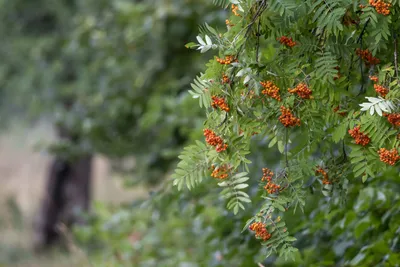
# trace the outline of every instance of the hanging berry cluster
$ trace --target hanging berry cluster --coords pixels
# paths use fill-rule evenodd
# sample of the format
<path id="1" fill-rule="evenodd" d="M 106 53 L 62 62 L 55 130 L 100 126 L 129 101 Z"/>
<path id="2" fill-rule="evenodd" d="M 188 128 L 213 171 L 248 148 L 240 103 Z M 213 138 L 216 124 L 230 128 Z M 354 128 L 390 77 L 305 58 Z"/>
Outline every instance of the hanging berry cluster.
<path id="1" fill-rule="evenodd" d="M 224 180 L 225 179 L 228 177 L 228 173 L 230 168 L 229 169 L 228 165 L 224 165 L 217 167 L 214 165 L 211 166 L 212 174 L 211 172 L 211 177 L 218 179 Z"/>
<path id="2" fill-rule="evenodd" d="M 283 106 L 281 106 L 280 109 L 281 113 L 282 113 L 280 117 L 279 116 L 279 120 L 285 127 L 300 126 L 301 122 L 299 118 L 296 117 L 292 114 L 290 109 Z"/>
<path id="3" fill-rule="evenodd" d="M 271 81 L 263 81 L 265 82 L 260 82 L 260 83 L 264 89 L 263 89 L 261 93 L 265 95 L 267 95 L 279 101 L 281 101 L 281 98 L 279 94 L 280 89 Z"/>
<path id="4" fill-rule="evenodd" d="M 223 139 L 215 134 L 216 133 L 209 129 L 204 129 L 203 132 L 206 139 L 206 142 L 210 145 L 216 147 L 216 151 L 219 152 L 225 151 L 228 147 L 228 145 L 224 143 Z"/>
<path id="5" fill-rule="evenodd" d="M 221 97 L 218 97 L 214 95 L 213 97 L 212 95 L 212 101 L 213 101 L 211 105 L 213 108 L 217 108 L 219 107 L 220 109 L 225 111 L 228 112 L 230 111 L 230 109 L 226 102 L 225 103 L 225 99 Z"/>
<path id="6" fill-rule="evenodd" d="M 280 191 L 281 186 L 272 182 L 272 178 L 274 174 L 274 172 L 267 168 L 263 168 L 262 171 L 263 171 L 263 175 L 261 181 L 266 182 L 268 183 L 264 186 L 264 188 L 268 193 L 269 194 L 274 194 Z"/>
<path id="7" fill-rule="evenodd" d="M 280 36 L 282 37 L 278 38 L 279 42 L 287 47 L 291 48 L 292 47 L 296 45 L 297 44 L 296 42 L 291 39 L 293 38 L 289 38 L 285 36 Z"/>
<path id="8" fill-rule="evenodd" d="M 385 118 L 386 116 L 389 122 L 390 123 L 394 126 L 400 127 L 400 113 L 394 113 L 390 114 L 384 114 Z"/>
<path id="9" fill-rule="evenodd" d="M 374 65 L 376 65 L 380 63 L 380 60 L 372 55 L 372 54 L 368 49 L 362 50 L 359 48 L 356 49 L 356 54 L 364 61 L 367 66 Z"/>
<path id="10" fill-rule="evenodd" d="M 322 167 L 318 166 L 317 167 L 317 168 L 315 172 L 316 175 L 322 175 L 323 179 L 322 178 L 322 182 L 325 186 L 326 184 L 330 184 L 332 183 L 329 179 L 329 177 L 327 173 Z"/>
<path id="11" fill-rule="evenodd" d="M 289 93 L 293 94 L 297 93 L 298 96 L 304 99 L 309 99 L 314 98 L 311 96 L 312 92 L 305 83 L 300 83 L 294 88 L 293 89 L 289 88 L 288 91 Z"/>
<path id="12" fill-rule="evenodd" d="M 390 10 L 389 9 L 391 6 L 391 4 L 381 0 L 369 0 L 369 4 L 374 7 L 377 12 L 378 13 L 386 16 L 390 14 Z"/>
<path id="13" fill-rule="evenodd" d="M 378 78 L 376 75 L 372 75 L 374 76 L 369 76 L 369 79 L 375 83 L 377 83 L 379 79 Z"/>
<path id="14" fill-rule="evenodd" d="M 238 12 L 239 7 L 237 5 L 233 4 L 231 6 L 232 13 L 236 16 L 240 17 L 241 16 Z"/>
<path id="15" fill-rule="evenodd" d="M 375 90 L 380 96 L 385 97 L 388 93 L 389 92 L 388 88 L 385 87 L 381 85 L 375 84 L 374 83 L 374 88 Z"/>
<path id="16" fill-rule="evenodd" d="M 226 59 L 224 59 L 217 57 L 216 56 L 216 61 L 221 64 L 223 65 L 227 65 L 231 64 L 231 63 L 236 61 L 234 56 L 230 55 L 229 55 L 224 58 Z"/>
<path id="17" fill-rule="evenodd" d="M 385 148 L 380 148 L 382 149 L 379 149 L 378 153 L 381 161 L 389 165 L 390 165 L 394 166 L 400 159 L 397 149 L 393 148 L 394 149 L 389 150 Z"/>
<path id="18" fill-rule="evenodd" d="M 266 224 L 261 222 L 255 222 L 251 224 L 249 228 L 250 230 L 255 232 L 256 239 L 257 238 L 262 239 L 265 241 L 269 240 L 271 237 L 271 235 L 266 228 Z"/>
<path id="19" fill-rule="evenodd" d="M 355 139 L 355 143 L 360 145 L 365 146 L 369 144 L 370 140 L 370 138 L 365 134 L 360 131 L 360 126 L 356 126 L 348 131 L 351 136 L 351 137 Z"/>

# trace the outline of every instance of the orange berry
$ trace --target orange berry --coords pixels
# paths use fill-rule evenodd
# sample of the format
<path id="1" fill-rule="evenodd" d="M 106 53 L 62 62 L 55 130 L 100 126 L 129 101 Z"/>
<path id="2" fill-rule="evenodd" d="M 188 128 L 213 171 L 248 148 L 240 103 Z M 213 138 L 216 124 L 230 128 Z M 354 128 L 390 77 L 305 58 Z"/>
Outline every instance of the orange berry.
<path id="1" fill-rule="evenodd" d="M 380 60 L 377 58 L 372 56 L 372 54 L 368 49 L 362 50 L 359 48 L 356 49 L 356 54 L 364 61 L 367 66 L 372 65 L 376 65 L 380 63 Z"/>
<path id="2" fill-rule="evenodd" d="M 280 117 L 279 116 L 279 120 L 285 127 L 300 126 L 301 122 L 299 118 L 297 118 L 291 113 L 290 109 L 287 108 L 283 106 L 281 106 L 280 109 L 281 113 L 282 113 Z"/>
<path id="3" fill-rule="evenodd" d="M 220 109 L 225 111 L 228 112 L 230 111 L 230 109 L 226 102 L 225 103 L 225 99 L 221 97 L 218 97 L 214 95 L 212 98 L 213 101 L 211 105 L 214 109 L 215 108 L 219 107 Z"/>
<path id="4" fill-rule="evenodd" d="M 206 138 L 206 142 L 210 145 L 216 147 L 216 151 L 219 152 L 225 151 L 228 147 L 228 145 L 224 143 L 223 139 L 215 134 L 216 133 L 209 129 L 204 129 L 203 131 L 204 135 Z"/>
<path id="5" fill-rule="evenodd" d="M 292 94 L 297 93 L 298 96 L 304 99 L 309 99 L 314 98 L 311 96 L 312 92 L 307 86 L 305 83 L 299 83 L 295 88 L 291 89 L 289 87 L 288 92 Z"/>
<path id="6" fill-rule="evenodd" d="M 383 97 L 384 97 L 388 94 L 389 90 L 385 87 L 381 85 L 375 84 L 374 83 L 374 88 L 377 93 Z"/>
<path id="7" fill-rule="evenodd" d="M 271 81 L 263 81 L 265 82 L 260 82 L 260 83 L 264 89 L 261 93 L 264 95 L 267 95 L 279 101 L 281 101 L 281 98 L 279 94 L 280 89 Z"/>
<path id="8" fill-rule="evenodd" d="M 282 37 L 278 38 L 278 41 L 282 44 L 290 48 L 296 45 L 297 44 L 296 42 L 291 39 L 293 38 L 289 38 L 285 36 L 280 36 Z"/>
<path id="9" fill-rule="evenodd" d="M 355 143 L 360 145 L 365 146 L 370 143 L 370 138 L 365 134 L 360 131 L 360 126 L 356 126 L 355 128 L 349 130 L 348 133 L 355 139 Z"/>
<path id="10" fill-rule="evenodd" d="M 381 161 L 389 165 L 390 165 L 394 166 L 400 159 L 397 149 L 393 148 L 394 149 L 389 150 L 385 148 L 381 148 L 378 152 Z"/>

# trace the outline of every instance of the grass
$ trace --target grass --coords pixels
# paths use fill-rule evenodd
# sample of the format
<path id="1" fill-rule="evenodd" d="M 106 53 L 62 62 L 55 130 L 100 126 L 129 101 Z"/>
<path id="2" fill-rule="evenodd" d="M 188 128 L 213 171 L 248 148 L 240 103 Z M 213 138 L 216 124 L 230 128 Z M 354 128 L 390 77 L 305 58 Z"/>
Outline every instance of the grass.
<path id="1" fill-rule="evenodd" d="M 71 243 L 70 248 L 70 253 L 66 253 L 63 249 L 57 248 L 44 254 L 34 254 L 33 249 L 33 222 L 40 203 L 46 178 L 46 171 L 51 158 L 46 153 L 33 150 L 35 144 L 44 140 L 53 140 L 52 129 L 48 124 L 42 123 L 32 128 L 16 125 L 0 137 L 0 258 L 0 267 L 10 266 L 29 267 L 90 266 L 87 255 Z M 96 155 L 94 162 L 93 183 L 92 187 L 94 200 L 109 203 L 118 203 L 146 197 L 147 193 L 142 187 L 130 190 L 124 190 L 116 185 L 115 181 L 110 176 L 108 160 Z"/>

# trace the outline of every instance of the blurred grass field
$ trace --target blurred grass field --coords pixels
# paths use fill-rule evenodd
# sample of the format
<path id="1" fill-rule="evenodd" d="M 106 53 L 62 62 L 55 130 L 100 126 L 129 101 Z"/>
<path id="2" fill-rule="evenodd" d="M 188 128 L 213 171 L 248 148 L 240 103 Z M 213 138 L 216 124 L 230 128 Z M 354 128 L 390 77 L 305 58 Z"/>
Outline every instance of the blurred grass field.
<path id="1" fill-rule="evenodd" d="M 38 255 L 33 252 L 33 221 L 39 206 L 45 184 L 47 167 L 51 160 L 50 156 L 43 152 L 34 151 L 34 147 L 37 142 L 55 140 L 51 126 L 45 123 L 41 123 L 32 128 L 19 124 L 13 126 L 7 131 L 1 133 L 0 138 L 0 267 L 10 266 L 27 267 L 80 266 L 90 266 L 87 256 L 77 248 L 68 254 L 59 249 L 55 249 L 49 253 Z M 110 167 L 108 161 L 100 156 L 96 156 L 94 162 L 92 192 L 93 200 L 108 203 L 118 203 L 146 197 L 148 193 L 142 188 L 124 190 L 116 184 L 115 179 L 110 178 Z"/>

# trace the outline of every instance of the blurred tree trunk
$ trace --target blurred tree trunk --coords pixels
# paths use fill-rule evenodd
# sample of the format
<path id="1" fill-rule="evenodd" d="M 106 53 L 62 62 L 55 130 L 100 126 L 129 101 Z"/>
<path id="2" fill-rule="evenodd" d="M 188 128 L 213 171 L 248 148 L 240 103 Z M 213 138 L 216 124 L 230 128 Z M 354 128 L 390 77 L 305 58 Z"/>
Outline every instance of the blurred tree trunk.
<path id="1" fill-rule="evenodd" d="M 35 232 L 36 236 L 35 238 L 36 248 L 43 248 L 48 247 L 58 241 L 62 235 L 59 229 L 61 224 L 65 224 L 68 227 L 75 223 L 83 223 L 82 212 L 87 212 L 89 208 L 91 196 L 90 187 L 91 183 L 92 163 L 93 155 L 83 155 L 72 159 L 55 155 L 49 167 L 44 196 L 41 205 L 37 220 Z M 58 137 L 72 142 L 78 144 L 80 138 L 63 127 L 58 127 Z"/>

